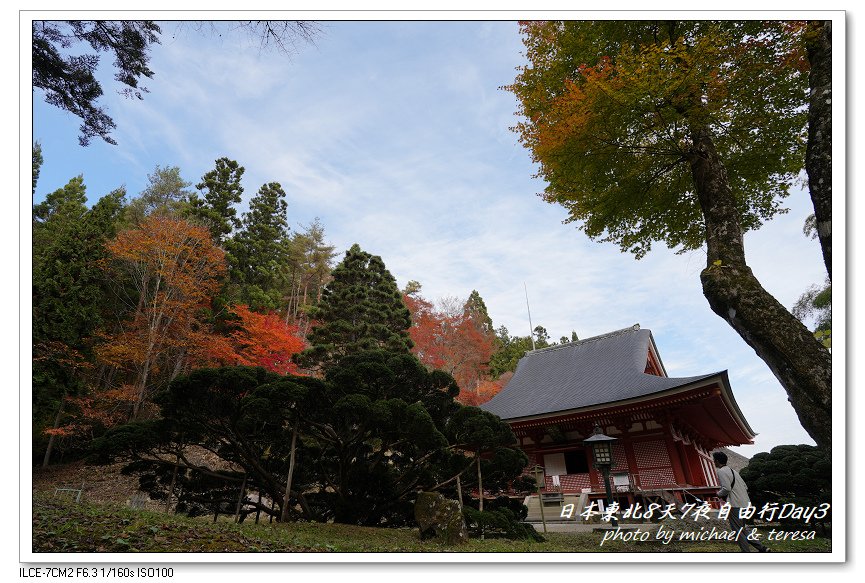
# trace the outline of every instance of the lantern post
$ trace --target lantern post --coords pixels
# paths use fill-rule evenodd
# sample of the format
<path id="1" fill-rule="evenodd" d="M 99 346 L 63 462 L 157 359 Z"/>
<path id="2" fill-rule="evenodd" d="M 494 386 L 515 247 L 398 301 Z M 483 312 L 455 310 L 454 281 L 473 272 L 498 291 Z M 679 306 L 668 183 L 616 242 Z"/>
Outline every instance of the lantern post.
<path id="1" fill-rule="evenodd" d="M 531 470 L 535 477 L 538 494 L 543 530 L 545 534 L 547 531 L 544 510 L 544 506 L 542 488 L 545 489 L 545 479 L 544 468 L 536 464 Z"/>
<path id="2" fill-rule="evenodd" d="M 612 505 L 613 501 L 609 478 L 610 471 L 613 460 L 613 454 L 612 445 L 617 439 L 604 434 L 600 426 L 596 424 L 592 436 L 583 441 L 584 444 L 591 447 L 593 455 L 595 467 L 602 473 L 606 495 L 608 508 Z M 618 527 L 618 522 L 615 516 L 611 516 L 611 523 L 614 527 Z"/>

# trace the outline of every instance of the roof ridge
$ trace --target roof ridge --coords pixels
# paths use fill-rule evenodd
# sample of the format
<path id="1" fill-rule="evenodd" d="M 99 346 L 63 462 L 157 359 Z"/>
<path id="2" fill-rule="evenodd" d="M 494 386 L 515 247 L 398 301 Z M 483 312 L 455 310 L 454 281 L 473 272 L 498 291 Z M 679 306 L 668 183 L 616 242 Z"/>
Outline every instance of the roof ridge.
<path id="1" fill-rule="evenodd" d="M 637 331 L 641 329 L 639 323 L 637 323 L 632 326 L 585 339 L 533 350 L 525 352 L 525 357 L 536 353 L 549 352 L 561 349 L 589 343 L 619 335 L 629 332 Z"/>

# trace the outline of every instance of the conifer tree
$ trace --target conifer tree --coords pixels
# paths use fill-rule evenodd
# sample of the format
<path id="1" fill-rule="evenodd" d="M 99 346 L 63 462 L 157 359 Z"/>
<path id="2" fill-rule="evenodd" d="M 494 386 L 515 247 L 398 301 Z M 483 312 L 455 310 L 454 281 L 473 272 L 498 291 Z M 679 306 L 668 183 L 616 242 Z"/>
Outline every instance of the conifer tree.
<path id="1" fill-rule="evenodd" d="M 312 329 L 308 338 L 311 348 L 301 354 L 300 361 L 303 366 L 326 368 L 346 355 L 369 350 L 382 349 L 389 352 L 408 353 L 412 346 L 408 331 L 411 325 L 411 317 L 394 278 L 386 268 L 381 258 L 365 252 L 356 243 L 347 251 L 344 260 L 332 271 L 332 281 L 323 289 L 321 301 L 311 316 L 320 323 Z"/>
<path id="2" fill-rule="evenodd" d="M 188 200 L 192 192 L 186 189 L 192 185 L 181 177 L 179 167 L 161 167 L 157 165 L 153 173 L 148 175 L 148 186 L 142 191 L 138 197 L 132 200 L 126 213 L 129 223 L 134 227 L 141 225 L 146 218 L 156 213 L 175 215 L 182 213 L 188 204 Z"/>
<path id="3" fill-rule="evenodd" d="M 478 327 L 480 331 L 486 335 L 494 336 L 494 330 L 492 321 L 484 301 L 477 290 L 472 290 L 465 305 L 465 310 L 467 314 L 475 323 Z"/>
<path id="4" fill-rule="evenodd" d="M 32 147 L 32 193 L 34 196 L 37 185 L 39 176 L 43 160 L 41 145 L 37 140 Z"/>
<path id="5" fill-rule="evenodd" d="M 250 202 L 250 210 L 243 215 L 242 228 L 226 245 L 231 265 L 231 278 L 234 288 L 231 293 L 236 301 L 247 305 L 254 310 L 276 310 L 280 305 L 284 289 L 290 248 L 288 230 L 286 194 L 279 183 L 272 182 L 262 186 Z"/>
<path id="6" fill-rule="evenodd" d="M 215 168 L 202 176 L 202 181 L 196 185 L 197 189 L 203 193 L 203 199 L 196 194 L 192 194 L 189 199 L 190 206 L 189 215 L 210 229 L 214 242 L 218 245 L 222 245 L 226 237 L 235 229 L 240 228 L 241 222 L 238 218 L 234 205 L 240 202 L 243 191 L 240 181 L 246 169 L 235 161 L 224 157 L 215 160 Z"/>
<path id="7" fill-rule="evenodd" d="M 51 442 L 44 442 L 43 430 L 58 423 L 65 399 L 82 391 L 84 371 L 90 367 L 92 337 L 114 307 L 109 300 L 108 285 L 99 266 L 105 255 L 105 242 L 114 235 L 122 212 L 125 192 L 119 189 L 103 197 L 89 210 L 86 205 L 85 185 L 80 175 L 60 189 L 47 195 L 46 200 L 33 206 L 33 322 L 33 403 L 34 453 L 48 447 L 44 462 L 49 463 Z"/>

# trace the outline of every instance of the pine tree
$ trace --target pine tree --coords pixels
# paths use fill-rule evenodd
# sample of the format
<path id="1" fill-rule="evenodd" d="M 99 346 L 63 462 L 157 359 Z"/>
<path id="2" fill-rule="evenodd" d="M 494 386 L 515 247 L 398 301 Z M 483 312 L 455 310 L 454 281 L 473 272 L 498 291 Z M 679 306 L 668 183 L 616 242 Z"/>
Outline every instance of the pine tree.
<path id="1" fill-rule="evenodd" d="M 187 206 L 191 191 L 187 190 L 191 184 L 181 177 L 179 167 L 161 167 L 157 165 L 153 173 L 148 175 L 148 186 L 130 204 L 126 215 L 132 227 L 138 227 L 146 218 L 156 213 L 164 213 L 172 215 L 180 215 Z"/>
<path id="2" fill-rule="evenodd" d="M 334 259 L 337 254 L 334 247 L 325 241 L 324 229 L 317 217 L 312 223 L 293 233 L 290 244 L 290 263 L 285 296 L 286 306 L 286 321 L 294 320 L 302 325 L 306 324 L 309 308 L 318 304 L 325 285 L 329 281 Z"/>
<path id="3" fill-rule="evenodd" d="M 300 361 L 303 366 L 327 368 L 344 356 L 358 352 L 379 349 L 397 353 L 408 353 L 412 346 L 408 331 L 411 325 L 410 314 L 404 303 L 394 278 L 386 268 L 381 258 L 363 251 L 356 243 L 347 251 L 344 259 L 332 272 L 332 281 L 324 288 L 319 306 L 313 311 L 312 318 L 319 323 L 310 332 L 308 339 L 311 348 L 301 354 Z"/>

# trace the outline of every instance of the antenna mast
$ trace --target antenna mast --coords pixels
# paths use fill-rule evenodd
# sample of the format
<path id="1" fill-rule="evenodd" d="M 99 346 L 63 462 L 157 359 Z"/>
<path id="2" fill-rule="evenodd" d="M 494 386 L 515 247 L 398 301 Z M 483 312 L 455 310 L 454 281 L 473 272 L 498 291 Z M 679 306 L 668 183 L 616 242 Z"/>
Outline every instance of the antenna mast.
<path id="1" fill-rule="evenodd" d="M 530 310 L 529 301 L 527 291 L 527 287 L 524 281 L 524 287 L 526 299 L 528 316 L 529 320 L 530 328 L 530 337 L 532 344 L 532 350 L 536 350 L 534 338 L 534 333 L 532 325 Z"/>

